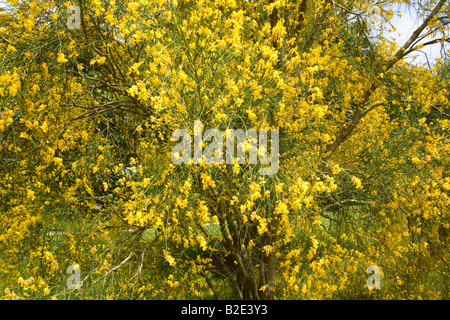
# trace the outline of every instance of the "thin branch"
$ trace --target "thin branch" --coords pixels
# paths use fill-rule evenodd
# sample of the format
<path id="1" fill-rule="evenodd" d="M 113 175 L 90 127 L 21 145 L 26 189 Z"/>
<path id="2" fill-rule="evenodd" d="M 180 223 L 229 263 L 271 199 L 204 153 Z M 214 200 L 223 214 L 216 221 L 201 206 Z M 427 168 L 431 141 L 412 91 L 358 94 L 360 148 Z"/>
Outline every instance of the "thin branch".
<path id="1" fill-rule="evenodd" d="M 337 137 L 333 143 L 327 145 L 325 155 L 325 157 L 329 157 L 353 132 L 361 120 L 369 111 L 362 112 L 362 110 L 374 91 L 378 88 L 379 84 L 377 83 L 371 83 L 370 87 L 366 91 L 363 95 L 361 103 L 357 106 L 350 123 Z M 385 72 L 392 68 L 396 63 L 408 54 L 408 50 L 428 25 L 432 18 L 436 15 L 446 2 L 446 0 L 440 0 L 439 2 L 430 14 L 405 43 L 397 52 L 392 59 L 387 62 L 384 69 Z"/>

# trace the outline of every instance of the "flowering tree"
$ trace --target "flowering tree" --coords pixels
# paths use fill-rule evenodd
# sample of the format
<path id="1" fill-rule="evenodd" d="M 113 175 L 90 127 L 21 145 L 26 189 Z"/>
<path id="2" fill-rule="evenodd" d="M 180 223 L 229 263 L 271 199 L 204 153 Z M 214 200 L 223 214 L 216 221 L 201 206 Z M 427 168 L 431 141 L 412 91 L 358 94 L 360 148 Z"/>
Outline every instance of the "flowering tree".
<path id="1" fill-rule="evenodd" d="M 431 1 L 419 8 L 423 21 L 401 48 L 384 37 L 396 4 L 412 1 L 388 1 L 382 6 L 367 1 L 233 1 L 64 1 L 12 0 L 0 17 L 0 49 L 2 57 L 0 75 L 1 114 L 0 125 L 0 295 L 6 298 L 232 298 L 245 299 L 448 298 L 449 280 L 449 128 L 448 73 L 441 62 L 427 69 L 403 61 L 425 45 L 448 42 L 450 6 L 444 1 Z M 279 168 L 275 174 L 260 175 L 264 164 L 234 159 L 234 163 L 174 163 L 172 133 L 183 128 L 195 136 L 194 121 L 199 120 L 206 129 L 279 130 Z M 368 289 L 366 269 L 373 264 L 381 269 L 381 290 Z M 79 289 L 66 288 L 67 266 L 80 267 Z M 371 30 L 371 5 L 379 15 L 379 31 Z M 238 146 L 249 152 L 250 140 Z M 434 40 L 421 42 L 425 35 L 432 35 Z"/>

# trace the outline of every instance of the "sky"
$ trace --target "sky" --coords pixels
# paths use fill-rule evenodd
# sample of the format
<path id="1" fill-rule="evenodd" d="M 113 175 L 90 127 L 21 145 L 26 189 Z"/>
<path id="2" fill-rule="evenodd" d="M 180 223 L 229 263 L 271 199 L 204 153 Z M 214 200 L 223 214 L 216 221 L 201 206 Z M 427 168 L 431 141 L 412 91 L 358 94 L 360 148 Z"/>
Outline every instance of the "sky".
<path id="1" fill-rule="evenodd" d="M 400 47 L 407 41 L 412 34 L 420 25 L 422 21 L 417 17 L 417 12 L 412 8 L 408 11 L 405 6 L 401 8 L 402 13 L 401 16 L 395 15 L 391 21 L 397 30 L 390 33 L 389 36 L 396 40 L 396 42 Z M 425 56 L 426 53 L 431 64 L 436 60 L 434 59 L 441 57 L 441 44 L 433 44 L 425 47 L 421 49 L 424 53 L 419 52 L 417 51 L 409 55 L 417 55 L 415 62 L 424 63 L 428 62 Z M 433 39 L 429 37 L 420 42 L 427 42 Z M 409 58 L 408 61 L 412 62 L 412 58 Z"/>

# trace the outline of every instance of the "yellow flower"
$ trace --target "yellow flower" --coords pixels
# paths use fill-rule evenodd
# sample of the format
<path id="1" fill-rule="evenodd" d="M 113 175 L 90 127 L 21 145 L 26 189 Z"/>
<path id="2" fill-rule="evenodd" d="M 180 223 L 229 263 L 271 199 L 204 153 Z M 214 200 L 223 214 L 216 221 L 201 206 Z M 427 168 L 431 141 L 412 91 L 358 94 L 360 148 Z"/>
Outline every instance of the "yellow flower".
<path id="1" fill-rule="evenodd" d="M 9 51 L 15 52 L 16 50 L 17 49 L 13 46 L 9 44 L 7 47 L 7 52 L 11 52 Z"/>
<path id="2" fill-rule="evenodd" d="M 287 204 L 281 203 L 279 203 L 275 209 L 274 214 L 285 214 L 289 213 L 289 211 L 286 205 Z"/>
<path id="3" fill-rule="evenodd" d="M 223 119 L 227 120 L 225 119 L 227 119 L 227 115 L 222 113 L 217 113 L 215 116 L 216 119 L 220 121 Z"/>
<path id="4" fill-rule="evenodd" d="M 40 127 L 43 132 L 46 133 L 48 128 L 47 122 L 44 121 L 42 125 Z"/>
<path id="5" fill-rule="evenodd" d="M 252 111 L 254 110 L 248 109 L 246 111 L 248 115 L 248 118 L 251 120 L 255 120 L 257 118 L 255 113 Z"/>
<path id="6" fill-rule="evenodd" d="M 66 59 L 64 54 L 60 52 L 58 53 L 57 62 L 60 63 L 65 63 L 69 61 Z"/>
<path id="7" fill-rule="evenodd" d="M 106 59 L 107 58 L 103 56 L 103 57 L 100 58 L 96 60 L 98 64 L 102 64 L 105 63 Z"/>
<path id="8" fill-rule="evenodd" d="M 32 89 L 33 92 L 36 92 L 40 90 L 39 86 L 36 84 L 34 84 L 31 89 Z"/>
<path id="9" fill-rule="evenodd" d="M 173 257 L 169 255 L 166 255 L 165 258 L 167 262 L 171 265 L 174 265 L 175 261 Z"/>
<path id="10" fill-rule="evenodd" d="M 198 236 L 197 238 L 200 243 L 200 245 L 204 252 L 207 248 L 207 242 L 203 236 Z"/>
<path id="11" fill-rule="evenodd" d="M 357 177 L 352 177 L 352 181 L 356 186 L 357 189 L 361 189 L 362 187 L 362 185 L 360 179 L 356 178 Z"/>
<path id="12" fill-rule="evenodd" d="M 35 199 L 35 195 L 34 191 L 30 190 L 28 190 L 27 193 L 27 198 L 31 200 L 34 200 Z"/>
<path id="13" fill-rule="evenodd" d="M 281 193 L 283 189 L 284 185 L 284 183 L 280 183 L 280 184 L 276 186 L 276 191 L 279 193 Z"/>
<path id="14" fill-rule="evenodd" d="M 59 157 L 53 157 L 53 160 L 52 158 L 53 163 L 57 166 L 62 166 L 62 161 L 63 159 Z"/>
<path id="15" fill-rule="evenodd" d="M 187 207 L 188 203 L 187 199 L 183 199 L 180 197 L 179 196 L 176 200 L 176 204 L 181 208 L 179 209 L 183 209 Z"/>
<path id="16" fill-rule="evenodd" d="M 420 159 L 416 156 L 415 156 L 411 158 L 411 161 L 416 164 L 420 163 Z"/>
<path id="17" fill-rule="evenodd" d="M 267 220 L 264 218 L 260 220 L 258 226 L 257 225 L 257 230 L 258 234 L 262 235 L 263 233 L 268 232 L 267 225 Z"/>
<path id="18" fill-rule="evenodd" d="M 111 27 L 112 25 L 113 27 L 114 21 L 114 16 L 111 14 L 105 16 L 105 20 L 107 20 Z"/>
<path id="19" fill-rule="evenodd" d="M 132 11 L 134 11 L 139 7 L 139 3 L 137 2 L 130 2 L 132 3 L 128 3 L 128 9 Z"/>
<path id="20" fill-rule="evenodd" d="M 261 93 L 262 89 L 263 88 L 259 87 L 257 89 L 253 91 L 253 96 L 255 100 L 261 99 L 262 97 Z"/>

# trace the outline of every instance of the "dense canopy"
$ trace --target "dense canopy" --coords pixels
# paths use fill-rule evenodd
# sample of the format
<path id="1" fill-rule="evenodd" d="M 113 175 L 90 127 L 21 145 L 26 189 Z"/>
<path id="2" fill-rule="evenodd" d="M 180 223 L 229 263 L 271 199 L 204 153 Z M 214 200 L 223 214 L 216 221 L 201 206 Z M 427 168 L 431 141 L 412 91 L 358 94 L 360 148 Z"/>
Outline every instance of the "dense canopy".
<path id="1" fill-rule="evenodd" d="M 56 0 L 9 0 L 0 15 L 0 298 L 13 299 L 449 299 L 450 186 L 449 85 L 450 65 L 444 54 L 449 40 L 450 6 L 446 0 L 437 1 L 287 0 L 240 1 L 128 0 L 88 0 L 67 2 Z M 216 127 L 225 137 L 226 129 L 268 131 L 269 150 L 275 146 L 273 132 L 279 133 L 279 166 L 276 174 L 259 174 L 266 164 L 237 158 L 231 163 L 173 163 L 173 132 L 185 128 L 194 137 L 194 121 L 201 121 L 203 132 Z M 387 36 L 397 9 L 417 11 L 420 23 L 402 47 Z M 443 58 L 422 65 L 406 60 L 428 45 L 441 43 Z M 367 283 L 369 266 L 380 268 L 380 288 L 370 289 Z M 68 269 L 79 286 L 70 286 Z M 251 141 L 247 140 L 241 146 L 248 152 Z M 203 148 L 213 141 L 203 140 Z"/>

